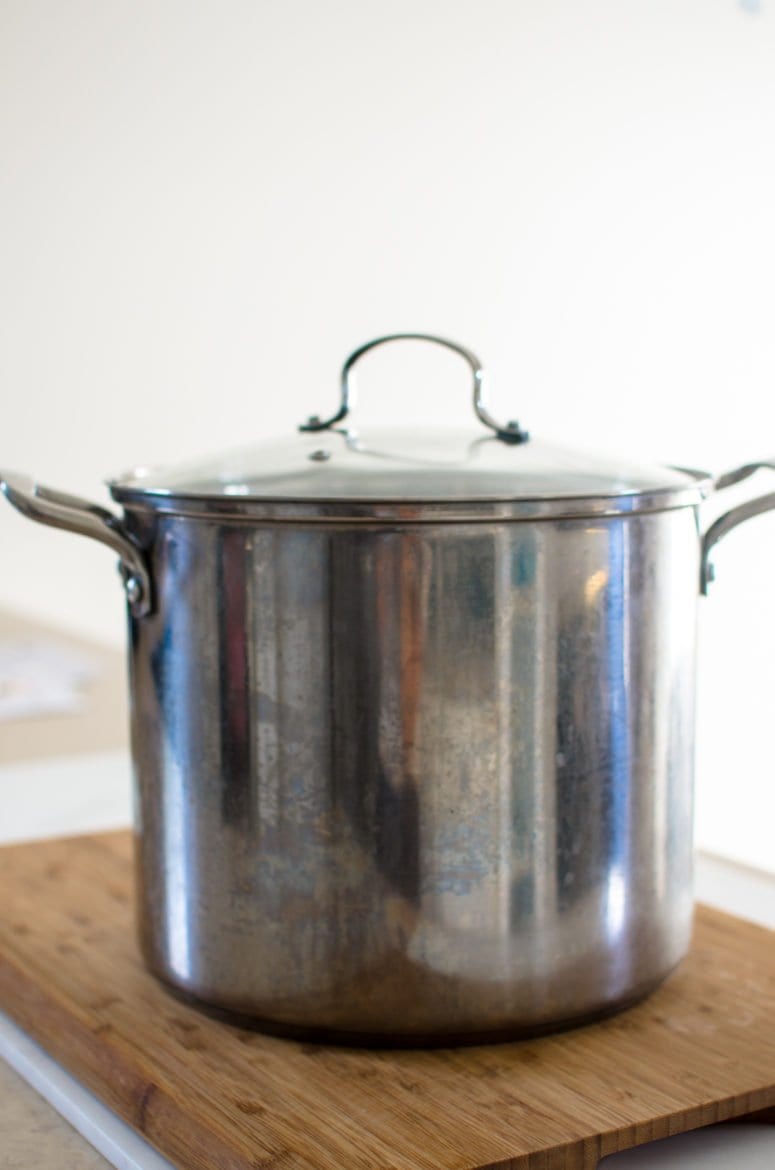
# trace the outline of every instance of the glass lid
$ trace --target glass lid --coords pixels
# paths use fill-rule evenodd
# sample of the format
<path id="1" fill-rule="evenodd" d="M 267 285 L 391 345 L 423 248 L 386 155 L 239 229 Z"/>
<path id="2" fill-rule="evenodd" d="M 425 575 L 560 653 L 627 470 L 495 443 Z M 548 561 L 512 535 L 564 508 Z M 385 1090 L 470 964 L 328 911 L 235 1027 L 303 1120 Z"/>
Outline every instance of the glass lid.
<path id="1" fill-rule="evenodd" d="M 615 459 L 547 444 L 529 436 L 515 420 L 499 424 L 484 405 L 482 365 L 473 353 L 458 344 L 425 334 L 396 334 L 366 343 L 348 358 L 341 375 L 341 406 L 331 418 L 309 417 L 289 439 L 242 448 L 220 456 L 160 469 L 139 469 L 109 482 L 114 499 L 168 511 L 294 515 L 386 515 L 392 510 L 400 518 L 418 517 L 426 504 L 434 516 L 445 510 L 474 516 L 547 513 L 576 514 L 660 509 L 696 502 L 710 485 L 706 474 L 686 470 Z M 426 340 L 448 347 L 465 359 L 473 374 L 473 408 L 478 423 L 468 431 L 416 430 L 360 433 L 352 423 L 352 368 L 360 357 L 375 346 L 402 339 Z"/>

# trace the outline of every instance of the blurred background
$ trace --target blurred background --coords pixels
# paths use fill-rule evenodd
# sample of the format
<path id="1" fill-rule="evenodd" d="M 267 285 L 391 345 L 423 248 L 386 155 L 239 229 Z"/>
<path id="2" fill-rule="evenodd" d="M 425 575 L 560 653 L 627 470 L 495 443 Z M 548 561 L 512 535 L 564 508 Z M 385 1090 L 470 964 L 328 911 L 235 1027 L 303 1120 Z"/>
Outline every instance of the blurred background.
<path id="1" fill-rule="evenodd" d="M 49 485 L 105 501 L 104 477 L 133 465 L 167 462 L 289 432 L 307 415 L 336 405 L 338 368 L 349 350 L 373 335 L 396 330 L 438 331 L 476 349 L 490 368 L 492 412 L 521 421 L 533 434 L 607 451 L 720 471 L 775 450 L 775 3 L 732 0 L 391 0 L 250 0 L 209 2 L 4 0 L 0 12 L 0 166 L 3 174 L 0 381 L 2 399 L 0 465 L 33 473 Z M 698 766 L 702 841 L 762 865 L 774 857 L 775 769 L 770 733 L 775 682 L 775 513 L 736 530 L 717 551 L 718 582 L 701 606 Z M 4 503 L 0 508 L 0 605 L 118 646 L 124 638 L 124 604 L 112 556 L 94 544 L 25 522 Z M 445 354 L 412 346 L 385 352 L 361 377 L 362 423 L 470 422 L 466 369 Z M 709 502 L 703 524 L 738 498 Z M 775 490 L 761 472 L 744 493 Z"/>

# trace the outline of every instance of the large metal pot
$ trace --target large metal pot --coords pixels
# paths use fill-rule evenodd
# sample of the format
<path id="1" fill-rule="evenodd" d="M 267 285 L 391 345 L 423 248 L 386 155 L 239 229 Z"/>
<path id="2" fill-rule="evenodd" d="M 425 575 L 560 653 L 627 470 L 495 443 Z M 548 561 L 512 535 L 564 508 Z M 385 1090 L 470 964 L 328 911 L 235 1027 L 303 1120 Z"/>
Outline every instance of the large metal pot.
<path id="1" fill-rule="evenodd" d="M 482 404 L 482 368 L 472 353 L 448 342 L 472 367 L 478 428 L 470 433 L 359 438 L 348 424 L 351 365 L 382 338 L 356 351 L 344 368 L 342 406 L 332 419 L 310 418 L 293 441 L 168 473 L 137 472 L 109 483 L 123 517 L 13 474 L 1 476 L 8 500 L 31 518 L 95 537 L 119 553 L 128 598 L 140 935 L 149 967 L 183 994 L 269 1027 L 361 1041 L 446 1041 L 530 1033 L 614 1011 L 646 994 L 670 972 L 687 950 L 692 916 L 692 801 L 697 596 L 708 580 L 708 554 L 718 537 L 747 517 L 775 506 L 775 494 L 737 507 L 699 536 L 698 509 L 703 496 L 756 470 L 756 463 L 716 481 L 689 470 L 607 463 L 531 441 L 515 422 L 500 427 Z"/>

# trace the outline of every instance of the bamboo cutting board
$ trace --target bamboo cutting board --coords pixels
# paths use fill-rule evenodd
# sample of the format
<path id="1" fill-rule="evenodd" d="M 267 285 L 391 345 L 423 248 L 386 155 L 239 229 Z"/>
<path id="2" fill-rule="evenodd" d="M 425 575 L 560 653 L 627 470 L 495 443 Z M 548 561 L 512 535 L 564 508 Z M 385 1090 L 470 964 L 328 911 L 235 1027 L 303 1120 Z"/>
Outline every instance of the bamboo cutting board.
<path id="1" fill-rule="evenodd" d="M 370 1051 L 330 1047 L 269 1037 L 215 1021 L 175 999 L 144 970 L 135 946 L 132 917 L 130 837 L 121 833 L 12 846 L 0 850 L 0 1007 L 169 1159 L 187 1170 L 590 1170 L 602 1155 L 684 1130 L 775 1106 L 775 934 L 706 908 L 699 908 L 693 952 L 674 976 L 646 1002 L 610 1020 L 538 1040 L 471 1048 L 421 1051 Z"/>

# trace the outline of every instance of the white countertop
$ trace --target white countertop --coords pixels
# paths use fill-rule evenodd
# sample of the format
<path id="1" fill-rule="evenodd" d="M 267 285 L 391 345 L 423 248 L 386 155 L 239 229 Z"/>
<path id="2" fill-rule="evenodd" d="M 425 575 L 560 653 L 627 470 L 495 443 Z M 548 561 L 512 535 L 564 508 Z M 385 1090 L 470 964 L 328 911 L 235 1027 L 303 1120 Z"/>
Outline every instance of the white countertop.
<path id="1" fill-rule="evenodd" d="M 0 767 L 0 805 L 3 809 L 0 842 L 22 841 L 41 837 L 126 827 L 131 820 L 130 765 L 126 750 L 12 763 Z M 170 1164 L 76 1081 L 5 1017 L 0 1016 L 0 1055 L 47 1100 L 118 1170 L 171 1170 Z M 600 1165 L 606 1170 L 683 1170 L 726 1168 L 730 1170 L 771 1170 L 775 1163 L 775 1126 L 729 1125 L 668 1139 L 606 1158 Z M 697 859 L 697 896 L 703 901 L 775 929 L 775 876 L 703 853 Z"/>

